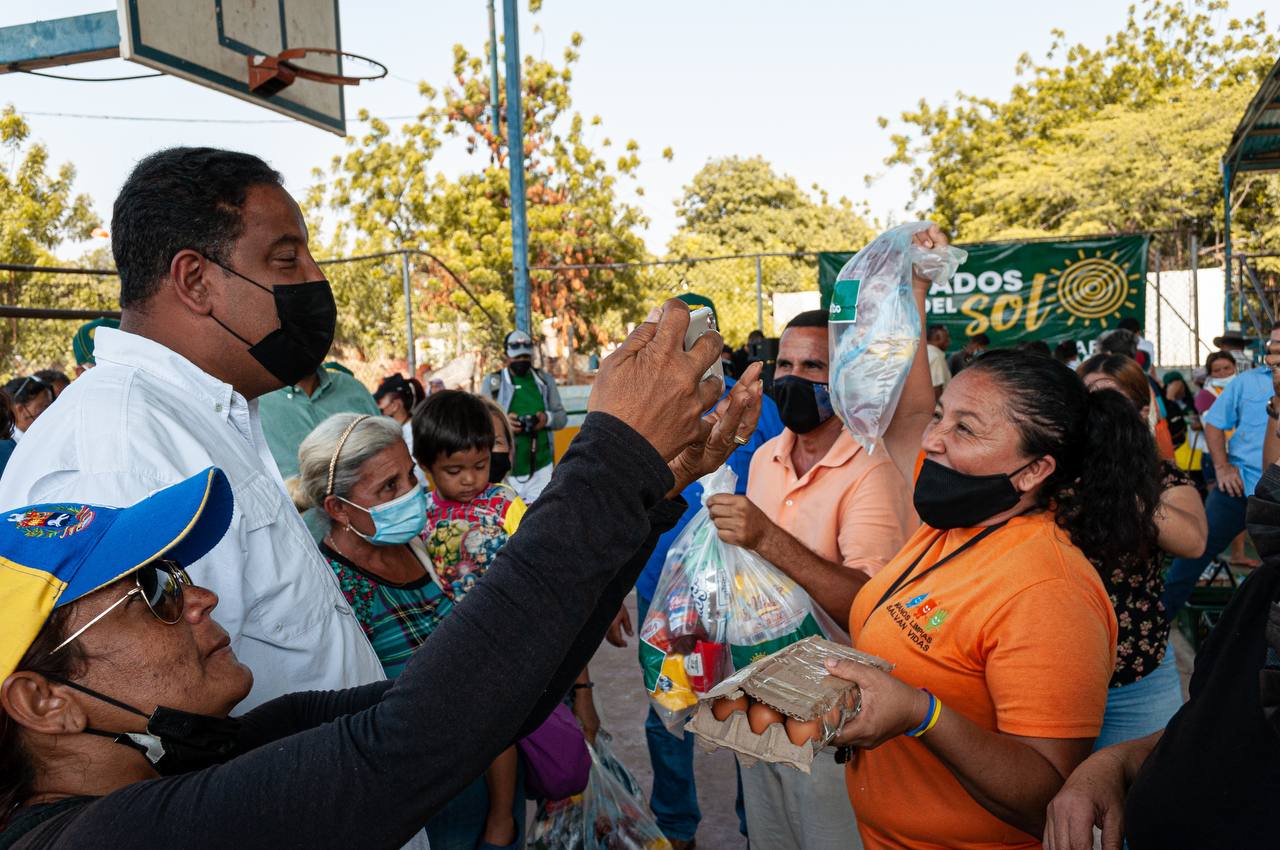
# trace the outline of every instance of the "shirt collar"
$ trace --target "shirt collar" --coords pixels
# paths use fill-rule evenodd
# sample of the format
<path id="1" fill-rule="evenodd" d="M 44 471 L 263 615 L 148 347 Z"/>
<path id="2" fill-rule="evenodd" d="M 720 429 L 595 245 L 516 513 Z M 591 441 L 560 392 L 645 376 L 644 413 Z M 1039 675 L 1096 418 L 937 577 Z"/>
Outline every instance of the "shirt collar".
<path id="1" fill-rule="evenodd" d="M 300 396 L 314 401 L 322 396 L 333 384 L 334 380 L 329 370 L 322 367 L 316 370 L 318 382 L 314 393 L 309 396 L 301 386 L 295 385 L 285 388 L 290 393 L 295 396 Z"/>
<path id="2" fill-rule="evenodd" d="M 806 475 L 821 467 L 839 468 L 850 461 L 862 448 L 842 426 L 836 440 L 826 453 Z M 791 459 L 791 454 L 796 442 L 797 436 L 790 428 L 784 428 L 779 437 L 774 450 L 772 460 L 782 463 L 794 476 L 794 469 Z"/>
<path id="3" fill-rule="evenodd" d="M 224 419 L 229 417 L 233 404 L 247 405 L 247 401 L 230 385 L 205 372 L 182 355 L 151 339 L 132 333 L 108 327 L 100 327 L 95 335 L 95 358 L 99 364 L 111 363 L 139 370 L 195 396 L 212 407 L 215 413 Z"/>

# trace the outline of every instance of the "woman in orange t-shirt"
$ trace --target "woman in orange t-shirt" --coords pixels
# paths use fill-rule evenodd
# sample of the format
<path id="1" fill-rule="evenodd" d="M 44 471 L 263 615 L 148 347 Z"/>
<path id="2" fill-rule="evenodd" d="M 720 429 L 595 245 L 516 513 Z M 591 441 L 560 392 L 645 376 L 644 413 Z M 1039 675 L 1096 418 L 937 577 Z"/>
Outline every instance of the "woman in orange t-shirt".
<path id="1" fill-rule="evenodd" d="M 954 378 L 934 408 L 924 358 L 918 355 L 885 446 L 901 470 L 910 471 L 923 448 L 913 499 L 924 524 L 895 558 L 859 592 L 850 615 L 850 633 L 857 647 L 894 663 L 892 674 L 848 662 L 834 665 L 831 672 L 861 685 L 860 710 L 841 732 L 839 742 L 850 746 L 847 782 L 866 848 L 1037 848 L 1047 805 L 1074 767 L 1088 755 L 1102 719 L 1115 656 L 1118 623 L 1091 557 L 1106 563 L 1150 545 L 1158 496 L 1156 455 L 1151 433 L 1127 399 L 1113 390 L 1088 393 L 1080 377 L 1052 359 L 1016 351 L 992 351 Z M 926 246 L 946 239 L 935 227 L 919 238 Z M 922 314 L 926 282 L 916 280 L 916 298 Z"/>

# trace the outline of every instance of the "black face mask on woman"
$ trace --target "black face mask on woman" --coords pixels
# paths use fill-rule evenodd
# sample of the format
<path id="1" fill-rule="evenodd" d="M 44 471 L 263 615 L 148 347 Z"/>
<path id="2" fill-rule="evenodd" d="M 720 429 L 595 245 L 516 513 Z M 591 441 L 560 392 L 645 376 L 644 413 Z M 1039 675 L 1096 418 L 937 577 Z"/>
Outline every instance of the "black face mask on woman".
<path id="1" fill-rule="evenodd" d="M 783 424 L 792 431 L 798 434 L 808 433 L 827 421 L 833 414 L 828 385 L 817 383 L 797 376 L 789 375 L 774 380 L 772 394 Z"/>
<path id="2" fill-rule="evenodd" d="M 148 719 L 146 732 L 117 733 L 86 727 L 84 732 L 109 739 L 141 753 L 161 775 L 170 776 L 198 770 L 226 761 L 234 752 L 238 744 L 240 721 L 236 719 L 197 714 L 159 705 L 150 716 L 134 707 L 82 685 L 59 677 L 46 677 L 116 707 Z"/>
<path id="3" fill-rule="evenodd" d="M 267 287 L 215 261 L 209 260 L 224 270 L 273 295 L 279 326 L 256 343 L 249 342 L 211 313 L 213 320 L 248 347 L 249 353 L 271 374 L 288 387 L 319 370 L 328 353 L 335 335 L 337 311 L 333 293 L 327 280 L 322 280 Z"/>
<path id="4" fill-rule="evenodd" d="M 1017 504 L 1022 495 L 1013 484 L 1011 479 L 1032 464 L 1034 459 L 1008 474 L 972 475 L 962 473 L 926 458 L 918 475 L 913 495 L 913 504 L 922 521 L 933 528 L 941 530 L 973 527 L 991 517 L 1009 510 Z"/>
<path id="5" fill-rule="evenodd" d="M 503 481 L 511 468 L 511 460 L 508 452 L 499 452 L 495 451 L 491 452 L 489 476 L 489 482 L 497 484 Z"/>

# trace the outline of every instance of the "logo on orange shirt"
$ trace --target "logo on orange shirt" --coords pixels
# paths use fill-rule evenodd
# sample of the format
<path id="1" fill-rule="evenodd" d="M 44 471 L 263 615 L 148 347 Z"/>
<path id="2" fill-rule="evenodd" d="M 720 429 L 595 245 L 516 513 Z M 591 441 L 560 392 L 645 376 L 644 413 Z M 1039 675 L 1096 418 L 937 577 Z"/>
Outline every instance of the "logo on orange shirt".
<path id="1" fill-rule="evenodd" d="M 925 620 L 924 626 L 925 632 L 935 632 L 947 618 L 950 612 L 945 609 L 939 607 L 937 600 L 928 598 L 928 594 L 922 594 L 907 601 L 905 606 L 908 610 L 915 608 L 914 616 L 918 619 Z"/>

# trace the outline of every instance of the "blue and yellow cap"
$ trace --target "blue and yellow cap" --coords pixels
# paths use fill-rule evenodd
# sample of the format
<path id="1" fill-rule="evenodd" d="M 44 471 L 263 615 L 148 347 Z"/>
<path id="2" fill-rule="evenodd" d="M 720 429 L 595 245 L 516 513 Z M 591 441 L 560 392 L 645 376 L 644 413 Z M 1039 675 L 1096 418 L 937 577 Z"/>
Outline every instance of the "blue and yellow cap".
<path id="1" fill-rule="evenodd" d="M 128 508 L 115 508 L 69 502 L 41 504 L 0 512 L 0 624 L 0 683 L 13 672 L 54 609 L 74 601 L 164 556 L 188 566 L 203 556 L 223 538 L 230 524 L 235 500 L 223 471 L 213 467 L 157 492 Z"/>

